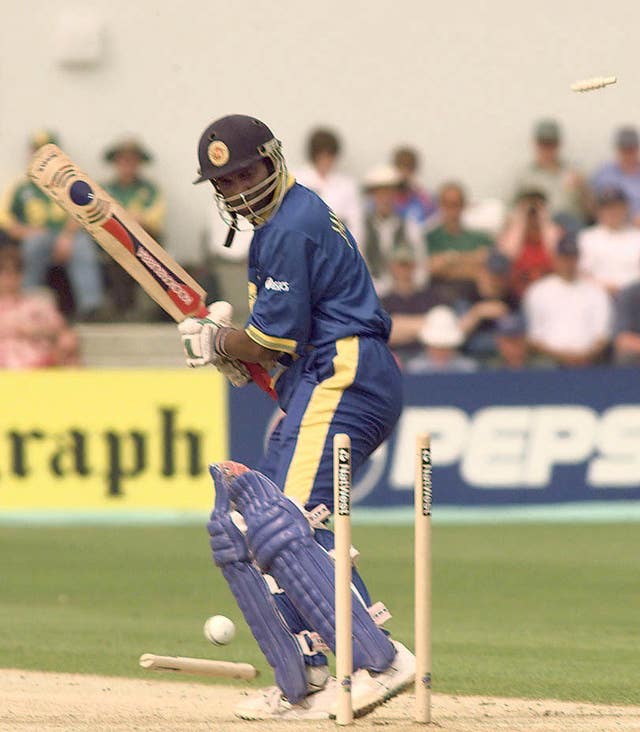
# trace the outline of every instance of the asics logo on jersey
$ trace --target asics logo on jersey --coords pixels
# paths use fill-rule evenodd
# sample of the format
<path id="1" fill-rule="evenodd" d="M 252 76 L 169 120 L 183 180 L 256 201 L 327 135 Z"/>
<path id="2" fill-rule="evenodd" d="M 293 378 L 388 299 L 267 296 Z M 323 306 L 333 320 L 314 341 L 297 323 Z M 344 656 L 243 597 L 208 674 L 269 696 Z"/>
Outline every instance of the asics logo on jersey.
<path id="1" fill-rule="evenodd" d="M 267 277 L 264 285 L 265 289 L 274 291 L 283 292 L 288 292 L 290 289 L 288 281 L 276 281 L 271 277 Z"/>

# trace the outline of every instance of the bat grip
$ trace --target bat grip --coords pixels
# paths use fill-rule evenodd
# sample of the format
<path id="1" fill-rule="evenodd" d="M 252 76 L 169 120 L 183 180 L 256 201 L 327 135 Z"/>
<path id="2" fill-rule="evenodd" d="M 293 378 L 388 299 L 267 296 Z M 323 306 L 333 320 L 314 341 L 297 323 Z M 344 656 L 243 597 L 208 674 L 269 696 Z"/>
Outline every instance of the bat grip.
<path id="1" fill-rule="evenodd" d="M 263 391 L 273 399 L 277 401 L 277 395 L 271 384 L 271 377 L 268 371 L 259 364 L 240 361 L 247 369 L 253 382 Z M 202 303 L 194 315 L 199 318 L 205 318 L 208 314 L 208 310 L 206 304 Z"/>

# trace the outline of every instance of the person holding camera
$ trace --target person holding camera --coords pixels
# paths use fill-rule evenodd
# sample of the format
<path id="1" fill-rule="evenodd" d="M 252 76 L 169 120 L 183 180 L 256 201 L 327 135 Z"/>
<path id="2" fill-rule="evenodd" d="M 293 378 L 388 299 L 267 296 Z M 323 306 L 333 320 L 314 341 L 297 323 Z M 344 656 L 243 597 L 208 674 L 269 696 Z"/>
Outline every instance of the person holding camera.
<path id="1" fill-rule="evenodd" d="M 506 227 L 498 239 L 498 249 L 512 261 L 512 289 L 518 297 L 522 296 L 529 285 L 553 269 L 553 252 L 563 233 L 562 229 L 552 219 L 549 212 L 546 195 L 541 189 L 524 189 L 519 192 L 516 203 Z"/>

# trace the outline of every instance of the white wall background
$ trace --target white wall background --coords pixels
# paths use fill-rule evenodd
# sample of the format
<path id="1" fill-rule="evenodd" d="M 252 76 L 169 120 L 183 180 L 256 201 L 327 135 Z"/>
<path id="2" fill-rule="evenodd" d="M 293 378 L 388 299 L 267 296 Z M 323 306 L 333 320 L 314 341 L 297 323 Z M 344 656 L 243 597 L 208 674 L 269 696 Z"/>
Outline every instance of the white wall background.
<path id="1" fill-rule="evenodd" d="M 56 0 L 0 0 L 0 184 L 20 173 L 26 160 L 25 138 L 32 129 L 47 125 L 59 131 L 64 147 L 90 173 L 103 177 L 108 171 L 100 159 L 103 148 L 122 133 L 140 134 L 158 158 L 148 172 L 165 186 L 169 198 L 168 245 L 183 260 L 197 254 L 199 236 L 210 215 L 210 193 L 205 186 L 191 187 L 196 168 L 195 150 L 199 133 L 212 119 L 234 111 L 262 117 L 283 141 L 291 164 L 302 161 L 306 132 L 319 122 L 333 126 L 342 133 L 345 144 L 344 167 L 358 175 L 387 156 L 396 143 L 410 142 L 423 151 L 425 182 L 432 187 L 450 176 L 466 181 L 475 197 L 506 194 L 512 173 L 527 159 L 531 123 L 541 115 L 559 118 L 566 132 L 565 154 L 589 171 L 610 153 L 611 131 L 621 123 L 640 123 L 637 30 L 640 26 L 639 0 L 611 0 L 606 3 L 581 0 L 459 0 L 445 3 L 428 0 L 298 0 Z M 93 14 L 104 22 L 106 38 L 104 61 L 94 69 L 65 69 L 56 62 L 56 31 L 60 17 L 67 13 Z M 570 93 L 569 84 L 578 78 L 617 74 L 618 86 L 587 94 Z"/>

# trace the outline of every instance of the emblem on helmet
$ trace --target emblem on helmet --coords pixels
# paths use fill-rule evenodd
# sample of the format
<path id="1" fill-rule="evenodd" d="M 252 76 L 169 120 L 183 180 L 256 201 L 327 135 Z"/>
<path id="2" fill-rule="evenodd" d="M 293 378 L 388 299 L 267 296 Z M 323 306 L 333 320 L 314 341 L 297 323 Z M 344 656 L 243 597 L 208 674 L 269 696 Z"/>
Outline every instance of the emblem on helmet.
<path id="1" fill-rule="evenodd" d="M 230 157 L 229 149 L 225 143 L 219 140 L 215 140 L 210 143 L 207 149 L 208 158 L 214 166 L 219 167 L 224 166 L 229 161 Z"/>

